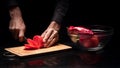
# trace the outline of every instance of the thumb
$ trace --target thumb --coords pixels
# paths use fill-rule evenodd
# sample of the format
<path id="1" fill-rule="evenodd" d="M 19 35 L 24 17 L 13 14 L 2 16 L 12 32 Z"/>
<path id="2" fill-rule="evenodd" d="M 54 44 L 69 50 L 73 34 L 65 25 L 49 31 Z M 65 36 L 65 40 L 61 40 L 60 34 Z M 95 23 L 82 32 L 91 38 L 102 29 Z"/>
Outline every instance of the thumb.
<path id="1" fill-rule="evenodd" d="M 20 30 L 19 33 L 19 40 L 21 43 L 24 39 L 24 30 Z"/>

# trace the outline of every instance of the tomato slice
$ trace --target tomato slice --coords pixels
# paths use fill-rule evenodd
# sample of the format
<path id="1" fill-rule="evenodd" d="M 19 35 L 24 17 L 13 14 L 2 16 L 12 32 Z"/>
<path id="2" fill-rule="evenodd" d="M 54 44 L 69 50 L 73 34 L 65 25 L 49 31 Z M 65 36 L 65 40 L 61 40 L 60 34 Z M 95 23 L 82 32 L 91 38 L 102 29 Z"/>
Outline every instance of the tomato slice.
<path id="1" fill-rule="evenodd" d="M 37 44 L 39 47 L 39 48 L 43 47 L 43 38 L 41 36 L 37 35 L 36 34 L 33 38 L 33 40 L 37 42 Z"/>
<path id="2" fill-rule="evenodd" d="M 37 35 L 36 34 L 33 38 L 33 40 L 29 38 L 27 39 L 27 43 L 29 44 L 24 44 L 25 46 L 26 51 L 27 50 L 34 49 L 38 49 L 43 47 L 43 38 L 41 36 Z"/>
<path id="3" fill-rule="evenodd" d="M 32 50 L 37 49 L 39 48 L 33 45 L 28 44 L 24 44 L 25 48 L 23 49 L 28 50 Z"/>
<path id="4" fill-rule="evenodd" d="M 37 46 L 37 42 L 33 40 L 28 38 L 27 40 L 28 44 L 25 44 L 25 49 L 38 49 L 40 47 Z"/>
<path id="5" fill-rule="evenodd" d="M 32 45 L 37 46 L 37 42 L 33 40 L 28 38 L 27 40 L 28 44 Z"/>

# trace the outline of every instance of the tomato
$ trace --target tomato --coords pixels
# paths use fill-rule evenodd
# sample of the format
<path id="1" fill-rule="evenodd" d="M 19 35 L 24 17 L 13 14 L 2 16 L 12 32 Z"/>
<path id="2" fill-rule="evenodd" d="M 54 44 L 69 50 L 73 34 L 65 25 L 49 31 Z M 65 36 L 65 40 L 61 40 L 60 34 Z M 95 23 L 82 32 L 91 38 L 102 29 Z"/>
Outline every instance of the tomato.
<path id="1" fill-rule="evenodd" d="M 37 46 L 37 42 L 33 40 L 28 38 L 27 40 L 28 44 L 23 44 L 25 45 L 25 49 L 38 49 L 40 47 Z"/>
<path id="2" fill-rule="evenodd" d="M 43 47 L 43 38 L 41 36 L 37 35 L 36 35 L 32 38 L 34 39 L 27 38 L 27 43 L 29 44 L 24 44 L 25 48 L 23 49 L 27 50 L 34 49 L 38 49 Z"/>
<path id="3" fill-rule="evenodd" d="M 37 45 L 37 42 L 31 39 L 27 39 L 28 44 L 33 45 Z"/>
<path id="4" fill-rule="evenodd" d="M 99 40 L 97 36 L 95 35 L 94 35 L 90 38 L 84 39 L 80 39 L 80 42 L 84 47 L 89 48 L 93 47 L 97 47 L 99 43 Z"/>
<path id="5" fill-rule="evenodd" d="M 33 40 L 37 42 L 37 44 L 39 47 L 39 48 L 43 47 L 43 38 L 41 36 L 37 35 L 36 34 L 33 38 Z"/>
<path id="6" fill-rule="evenodd" d="M 69 32 L 73 34 L 93 34 L 92 30 L 88 29 L 84 27 L 78 26 L 70 26 L 68 29 Z"/>
<path id="7" fill-rule="evenodd" d="M 90 29 L 80 26 L 70 26 L 68 29 L 69 33 L 74 34 L 79 34 L 80 38 L 79 39 L 80 45 L 81 43 L 84 47 L 88 48 L 93 47 L 97 47 L 99 43 L 99 40 L 97 36 L 93 34 L 95 33 L 91 31 L 93 30 L 90 30 Z"/>
<path id="8" fill-rule="evenodd" d="M 32 50 L 37 49 L 39 48 L 33 45 L 28 44 L 24 44 L 25 46 L 25 48 L 23 49 L 28 50 Z"/>

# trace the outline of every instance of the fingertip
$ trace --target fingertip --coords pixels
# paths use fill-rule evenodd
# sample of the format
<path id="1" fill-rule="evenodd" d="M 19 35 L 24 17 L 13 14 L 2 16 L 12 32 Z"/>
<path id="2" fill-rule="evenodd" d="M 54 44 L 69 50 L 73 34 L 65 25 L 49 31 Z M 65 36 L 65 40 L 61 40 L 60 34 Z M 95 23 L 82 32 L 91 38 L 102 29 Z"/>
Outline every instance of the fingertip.
<path id="1" fill-rule="evenodd" d="M 47 39 L 43 39 L 43 42 L 46 43 L 47 41 Z"/>
<path id="2" fill-rule="evenodd" d="M 21 30 L 19 33 L 19 40 L 21 43 L 24 39 L 24 31 Z"/>
<path id="3" fill-rule="evenodd" d="M 24 32 L 22 31 L 19 32 L 19 37 L 24 37 Z"/>

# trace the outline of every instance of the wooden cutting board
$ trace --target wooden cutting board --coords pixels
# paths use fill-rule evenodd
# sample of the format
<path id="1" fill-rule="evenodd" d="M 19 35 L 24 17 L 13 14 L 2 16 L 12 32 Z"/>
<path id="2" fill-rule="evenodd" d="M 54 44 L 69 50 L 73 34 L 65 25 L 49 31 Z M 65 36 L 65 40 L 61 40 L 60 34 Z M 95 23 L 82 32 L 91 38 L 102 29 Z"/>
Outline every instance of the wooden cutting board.
<path id="1" fill-rule="evenodd" d="M 45 53 L 57 51 L 68 49 L 71 49 L 72 47 L 62 44 L 58 44 L 56 45 L 48 48 L 44 48 L 35 50 L 24 50 L 24 46 L 13 47 L 9 48 L 5 48 L 5 50 L 14 54 L 18 56 L 22 56 L 20 57 L 32 55 Z"/>

